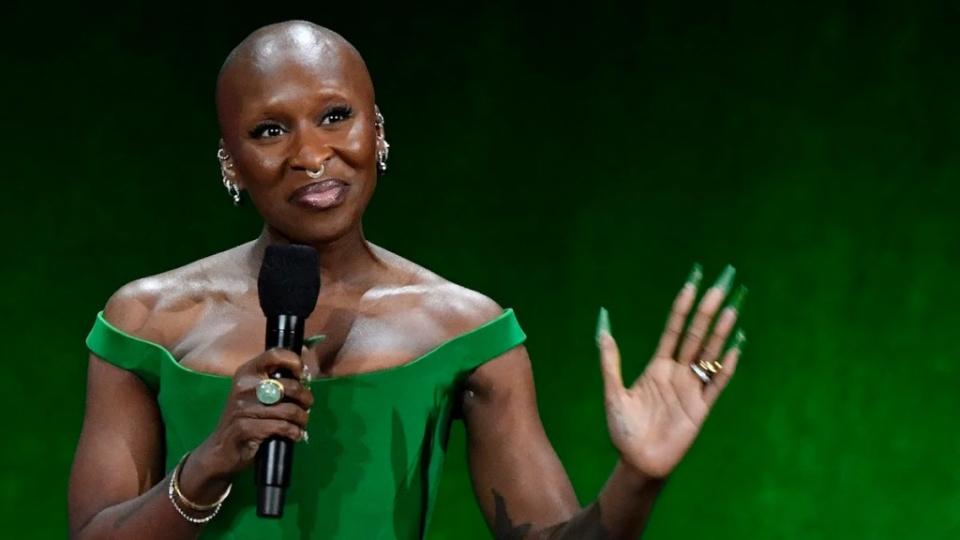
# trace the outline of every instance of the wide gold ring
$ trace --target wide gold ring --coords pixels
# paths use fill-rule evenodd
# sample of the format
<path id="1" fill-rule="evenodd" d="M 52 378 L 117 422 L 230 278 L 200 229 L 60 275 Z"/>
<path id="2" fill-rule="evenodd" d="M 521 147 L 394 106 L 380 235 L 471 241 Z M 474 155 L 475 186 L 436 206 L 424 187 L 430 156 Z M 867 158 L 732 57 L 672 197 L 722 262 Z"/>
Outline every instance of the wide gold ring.
<path id="1" fill-rule="evenodd" d="M 708 384 L 712 381 L 712 377 L 721 371 L 724 366 L 718 362 L 708 362 L 700 360 L 689 365 L 691 369 L 704 384 Z"/>

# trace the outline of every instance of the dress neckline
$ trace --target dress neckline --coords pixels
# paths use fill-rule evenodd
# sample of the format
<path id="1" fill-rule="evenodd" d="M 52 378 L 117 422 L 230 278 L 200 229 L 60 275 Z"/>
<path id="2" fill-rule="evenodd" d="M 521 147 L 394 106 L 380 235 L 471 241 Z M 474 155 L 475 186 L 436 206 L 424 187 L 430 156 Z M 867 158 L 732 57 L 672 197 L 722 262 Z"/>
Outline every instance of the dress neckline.
<path id="1" fill-rule="evenodd" d="M 335 376 L 316 378 L 311 380 L 309 384 L 322 384 L 336 381 L 374 379 L 381 376 L 395 373 L 415 366 L 473 335 L 480 333 L 486 328 L 496 325 L 502 321 L 513 318 L 514 313 L 512 308 L 507 308 L 497 317 L 477 327 L 447 339 L 425 353 L 407 362 L 394 366 L 375 370 Z M 104 318 L 102 310 L 97 315 L 97 321 L 102 324 L 112 332 L 126 339 L 139 343 L 156 351 L 178 370 L 193 376 L 219 380 L 231 380 L 232 376 L 210 373 L 193 369 L 181 364 L 167 348 L 155 342 L 131 335 L 117 328 Z"/>

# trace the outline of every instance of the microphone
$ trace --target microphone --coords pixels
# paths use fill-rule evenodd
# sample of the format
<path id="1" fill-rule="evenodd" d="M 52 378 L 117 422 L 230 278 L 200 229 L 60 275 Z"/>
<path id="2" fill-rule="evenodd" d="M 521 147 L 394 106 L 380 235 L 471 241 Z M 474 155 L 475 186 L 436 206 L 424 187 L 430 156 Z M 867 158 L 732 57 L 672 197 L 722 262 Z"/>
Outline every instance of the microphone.
<path id="1" fill-rule="evenodd" d="M 313 248 L 301 245 L 277 245 L 267 247 L 258 278 L 258 290 L 260 305 L 267 319 L 265 344 L 267 350 L 276 347 L 282 347 L 300 355 L 303 343 L 304 323 L 315 307 L 319 292 L 318 254 Z M 283 437 L 270 437 L 261 444 L 256 457 L 257 515 L 261 517 L 282 518 L 286 490 L 290 482 L 292 465 L 293 441 Z M 293 374 L 286 370 L 278 370 L 269 376 L 275 378 L 293 378 Z"/>

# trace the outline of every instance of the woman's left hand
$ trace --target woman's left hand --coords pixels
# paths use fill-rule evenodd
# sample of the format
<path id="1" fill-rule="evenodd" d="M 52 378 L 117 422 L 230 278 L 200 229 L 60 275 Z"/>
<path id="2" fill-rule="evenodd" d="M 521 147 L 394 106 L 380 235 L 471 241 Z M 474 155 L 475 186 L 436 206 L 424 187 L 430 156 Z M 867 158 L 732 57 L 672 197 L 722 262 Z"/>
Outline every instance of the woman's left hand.
<path id="1" fill-rule="evenodd" d="M 606 312 L 602 310 L 597 334 L 604 385 L 606 417 L 611 438 L 623 461 L 639 474 L 654 478 L 664 478 L 675 468 L 695 439 L 712 406 L 734 373 L 744 339 L 743 333 L 739 330 L 725 353 L 723 348 L 736 323 L 740 306 L 747 289 L 739 287 L 730 303 L 721 310 L 736 271 L 729 265 L 714 285 L 706 292 L 689 326 L 685 329 L 687 319 L 696 299 L 700 273 L 699 266 L 695 266 L 690 278 L 678 295 L 654 356 L 644 371 L 632 385 L 625 387 L 622 380 L 619 350 L 610 332 Z M 691 364 L 705 367 L 699 369 L 711 378 L 707 384 L 691 369 Z"/>

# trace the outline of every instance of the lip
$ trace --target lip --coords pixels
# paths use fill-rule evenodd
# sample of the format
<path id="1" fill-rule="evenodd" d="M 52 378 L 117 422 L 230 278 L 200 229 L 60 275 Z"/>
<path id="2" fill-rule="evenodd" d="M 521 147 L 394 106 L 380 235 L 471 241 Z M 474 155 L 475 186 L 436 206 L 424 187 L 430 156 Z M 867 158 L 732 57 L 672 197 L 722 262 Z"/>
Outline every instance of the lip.
<path id="1" fill-rule="evenodd" d="M 319 210 L 324 210 L 336 207 L 343 203 L 350 185 L 340 178 L 325 178 L 300 187 L 291 194 L 287 201 L 302 207 Z"/>

